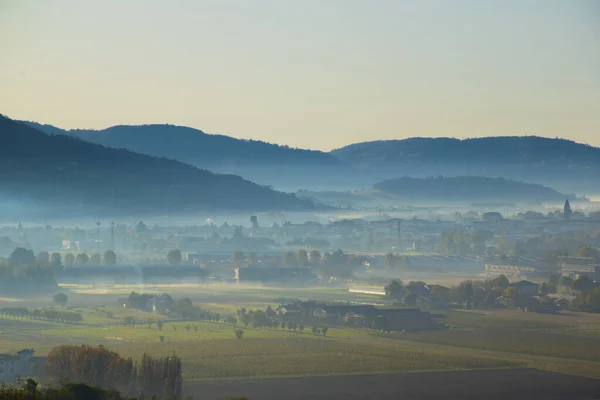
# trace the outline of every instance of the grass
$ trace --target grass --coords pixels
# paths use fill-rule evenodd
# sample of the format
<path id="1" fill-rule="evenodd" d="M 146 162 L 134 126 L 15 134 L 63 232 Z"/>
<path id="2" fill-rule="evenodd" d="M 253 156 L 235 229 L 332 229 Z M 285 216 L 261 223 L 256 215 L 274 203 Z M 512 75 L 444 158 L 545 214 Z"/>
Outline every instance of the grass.
<path id="1" fill-rule="evenodd" d="M 400 347 L 392 348 L 385 348 L 374 345 L 341 341 L 334 338 L 312 337 L 304 335 L 272 338 L 260 338 L 228 339 L 196 342 L 192 345 L 181 342 L 157 345 L 142 344 L 137 346 L 121 345 L 114 346 L 120 353 L 134 357 L 145 351 L 160 355 L 169 355 L 174 351 L 183 356 L 184 366 L 184 378 L 193 380 L 204 379 L 273 377 L 278 376 L 302 376 L 394 372 L 412 372 L 416 371 L 519 367 L 520 363 L 488 357 L 480 357 L 467 354 L 462 355 L 451 355 L 423 350 L 407 350 Z"/>
<path id="2" fill-rule="evenodd" d="M 146 352 L 155 355 L 169 355 L 174 351 L 184 359 L 184 378 L 194 380 L 212 379 L 406 372 L 465 369 L 529 367 L 600 378 L 600 315 L 580 313 L 546 315 L 516 311 L 480 310 L 467 311 L 453 310 L 444 312 L 446 322 L 456 329 L 426 332 L 381 334 L 369 331 L 342 327 L 330 329 L 327 337 L 311 335 L 309 323 L 303 333 L 278 329 L 265 330 L 240 327 L 244 330 L 243 340 L 234 339 L 234 326 L 219 322 L 166 322 L 160 332 L 155 322 L 163 316 L 115 306 L 74 308 L 83 313 L 84 325 L 72 325 L 43 321 L 0 318 L 0 352 L 12 352 L 32 346 L 40 356 L 58 344 L 101 344 L 122 354 L 138 359 Z M 284 289 L 248 288 L 224 285 L 217 288 L 201 287 L 187 294 L 197 305 L 222 315 L 235 314 L 238 308 L 263 309 L 268 305 L 276 307 L 278 298 L 290 298 L 377 303 L 382 297 L 354 294 L 338 288 Z M 155 320 L 150 329 L 146 323 L 132 328 L 123 326 L 123 318 L 133 316 L 138 320 Z M 198 327 L 197 333 L 192 327 L 189 333 L 184 329 L 187 324 Z M 164 343 L 160 343 L 159 336 L 164 336 Z M 182 294 L 172 294 L 178 299 Z"/>

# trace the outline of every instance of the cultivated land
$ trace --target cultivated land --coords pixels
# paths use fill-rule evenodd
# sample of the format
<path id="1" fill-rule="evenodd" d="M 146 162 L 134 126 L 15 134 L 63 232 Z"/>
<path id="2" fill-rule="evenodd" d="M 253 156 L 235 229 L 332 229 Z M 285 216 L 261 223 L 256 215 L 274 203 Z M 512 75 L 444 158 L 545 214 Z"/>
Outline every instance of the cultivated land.
<path id="1" fill-rule="evenodd" d="M 280 329 L 256 329 L 216 322 L 175 321 L 154 314 L 118 307 L 116 299 L 135 289 L 129 288 L 103 288 L 101 295 L 94 289 L 82 289 L 69 293 L 69 304 L 83 315 L 83 325 L 74 325 L 26 319 L 0 318 L 0 353 L 16 351 L 26 347 L 33 347 L 38 355 L 43 355 L 58 344 L 101 344 L 124 355 L 138 359 L 145 353 L 160 356 L 176 353 L 184 360 L 184 378 L 188 381 L 334 375 L 349 375 L 458 370 L 533 368 L 600 379 L 600 315 L 583 313 L 546 315 L 516 311 L 444 311 L 444 319 L 453 329 L 426 332 L 382 334 L 368 330 L 343 327 L 330 327 L 326 337 L 312 335 L 310 322 L 302 333 Z M 189 297 L 198 305 L 222 316 L 233 315 L 238 308 L 263 309 L 268 305 L 276 306 L 281 299 L 312 299 L 335 301 L 350 301 L 383 304 L 382 296 L 353 293 L 338 288 L 273 289 L 228 285 L 224 286 L 173 287 L 152 287 L 155 293 L 169 292 L 174 298 Z M 123 318 L 133 315 L 139 322 L 135 328 L 123 326 Z M 28 302 L 27 307 L 49 306 L 49 300 L 39 298 L 37 304 Z M 8 302 L 0 302 L 0 307 L 12 307 L 19 303 L 19 298 Z M 244 329 L 243 339 L 235 339 L 234 331 L 237 327 Z M 161 318 L 164 323 L 162 331 L 158 331 L 157 322 Z M 164 344 L 158 339 L 164 335 Z"/>
<path id="2" fill-rule="evenodd" d="M 374 399 L 468 399 L 474 398 L 524 400 L 536 399 L 555 400 L 597 399 L 600 393 L 597 380 L 530 369 L 435 372 L 413 374 L 396 374 L 294 378 L 201 382 L 191 382 L 183 385 L 185 395 L 202 396 L 212 399 L 221 399 L 230 396 L 246 396 L 253 399 L 270 400 L 281 399 L 283 392 L 289 400 L 303 399 L 322 400 Z"/>

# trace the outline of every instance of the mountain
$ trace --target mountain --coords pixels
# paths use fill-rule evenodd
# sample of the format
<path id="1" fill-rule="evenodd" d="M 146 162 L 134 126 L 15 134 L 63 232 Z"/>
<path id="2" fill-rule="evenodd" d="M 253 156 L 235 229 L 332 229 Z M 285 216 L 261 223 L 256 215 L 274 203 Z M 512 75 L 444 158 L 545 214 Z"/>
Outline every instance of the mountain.
<path id="1" fill-rule="evenodd" d="M 446 203 L 459 202 L 463 203 L 486 202 L 503 202 L 526 203 L 536 202 L 551 203 L 562 203 L 568 196 L 550 188 L 541 185 L 526 183 L 500 178 L 492 178 L 476 176 L 468 177 L 452 177 L 418 178 L 405 177 L 383 181 L 375 184 L 374 188 L 384 193 L 396 196 L 405 200 L 425 202 Z"/>
<path id="2" fill-rule="evenodd" d="M 460 140 L 451 138 L 418 138 L 358 143 L 334 150 L 330 154 L 379 180 L 403 176 L 422 177 L 443 175 L 448 176 L 474 176 L 502 177 L 548 185 L 564 191 L 573 191 L 581 193 L 600 193 L 600 148 L 590 146 L 563 139 L 551 139 L 533 136 L 526 137 L 492 137 Z"/>
<path id="3" fill-rule="evenodd" d="M 139 154 L 127 150 L 109 148 L 64 135 L 56 135 L 43 133 L 25 124 L 0 116 L 0 206 L 26 204 L 32 204 L 31 212 L 39 207 L 65 212 L 114 214 L 119 213 L 158 213 L 209 210 L 251 210 L 311 209 L 315 206 L 310 202 L 252 183 L 237 176 L 216 174 L 176 161 Z"/>
<path id="4" fill-rule="evenodd" d="M 351 168 L 332 155 L 324 152 L 290 148 L 260 141 L 237 139 L 222 135 L 208 134 L 196 129 L 180 126 L 166 125 L 115 126 L 102 130 L 65 130 L 52 126 L 23 121 L 27 124 L 49 134 L 66 134 L 91 142 L 114 148 L 122 148 L 144 154 L 172 159 L 215 172 L 235 174 L 258 183 L 273 185 L 279 188 L 293 190 L 304 187 L 329 187 L 336 184 L 342 176 L 347 176 Z"/>

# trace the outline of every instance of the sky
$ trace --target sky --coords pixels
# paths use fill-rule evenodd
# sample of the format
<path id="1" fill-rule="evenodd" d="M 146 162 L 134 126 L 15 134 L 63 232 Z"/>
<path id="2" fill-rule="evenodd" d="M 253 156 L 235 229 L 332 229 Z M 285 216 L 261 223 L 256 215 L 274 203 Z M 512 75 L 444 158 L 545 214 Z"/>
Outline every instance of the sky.
<path id="1" fill-rule="evenodd" d="M 566 138 L 600 147 L 600 0 L 433 0 L 413 1 L 391 0 L 241 0 L 237 1 L 219 0 L 0 0 L 0 114 L 66 128 L 104 128 L 119 124 L 171 123 L 241 138 L 262 140 L 297 147 L 328 150 L 356 142 L 413 137 L 467 137 L 529 135 Z"/>

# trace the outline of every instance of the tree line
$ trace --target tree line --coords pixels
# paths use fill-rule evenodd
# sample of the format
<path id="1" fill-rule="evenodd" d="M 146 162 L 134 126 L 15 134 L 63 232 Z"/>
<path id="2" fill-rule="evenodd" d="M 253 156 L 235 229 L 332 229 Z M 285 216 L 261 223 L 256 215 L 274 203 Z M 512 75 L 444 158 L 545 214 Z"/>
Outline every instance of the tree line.
<path id="1" fill-rule="evenodd" d="M 0 315 L 7 317 L 18 318 L 24 318 L 40 320 L 45 320 L 73 324 L 78 324 L 82 322 L 83 318 L 81 314 L 76 312 L 65 310 L 58 310 L 50 308 L 29 310 L 25 307 L 6 307 L 0 309 Z"/>
<path id="2" fill-rule="evenodd" d="M 65 345 L 53 348 L 47 356 L 46 367 L 47 377 L 56 382 L 67 381 L 119 390 L 127 396 L 138 396 L 142 398 L 149 398 L 155 395 L 172 399 L 180 399 L 182 395 L 182 366 L 181 359 L 174 355 L 169 357 L 155 358 L 145 353 L 138 363 L 129 358 L 123 358 L 118 353 L 108 350 L 102 346 L 97 347 Z"/>

